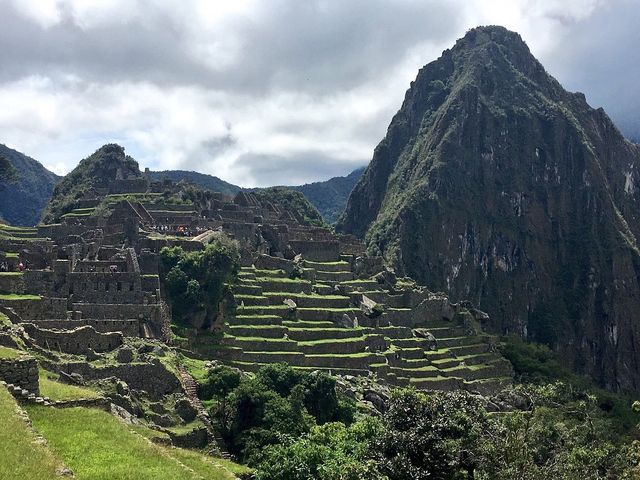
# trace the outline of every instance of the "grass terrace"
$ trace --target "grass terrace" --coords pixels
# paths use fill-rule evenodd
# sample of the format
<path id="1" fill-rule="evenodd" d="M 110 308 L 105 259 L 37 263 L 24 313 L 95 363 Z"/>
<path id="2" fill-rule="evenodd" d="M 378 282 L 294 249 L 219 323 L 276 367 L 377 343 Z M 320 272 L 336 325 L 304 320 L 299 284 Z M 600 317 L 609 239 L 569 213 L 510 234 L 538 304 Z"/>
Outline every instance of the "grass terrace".
<path id="1" fill-rule="evenodd" d="M 37 295 L 27 294 L 0 294 L 0 300 L 41 300 L 41 296 Z"/>
<path id="2" fill-rule="evenodd" d="M 169 478 L 173 480 L 200 480 L 204 478 L 212 480 L 232 480 L 234 476 L 227 467 L 228 463 L 209 458 L 197 452 L 161 446 L 150 441 L 156 434 L 141 426 L 130 428 L 108 413 L 101 410 L 81 408 L 55 409 L 34 405 L 27 408 L 35 429 L 46 438 L 52 451 L 66 462 L 73 471 L 77 480 L 156 480 L 160 478 Z M 9 478 L 32 478 L 30 477 L 5 477 Z M 55 478 L 51 476 L 43 478 Z"/>
<path id="3" fill-rule="evenodd" d="M 43 397 L 48 397 L 52 400 L 57 401 L 66 401 L 87 398 L 92 399 L 101 397 L 101 395 L 96 391 L 90 388 L 76 386 L 62 383 L 58 381 L 59 375 L 44 370 L 40 370 L 39 380 L 40 388 L 40 392 Z"/>
<path id="4" fill-rule="evenodd" d="M 38 441 L 35 434 L 29 427 L 25 419 L 20 416 L 17 404 L 14 399 L 5 388 L 0 388 L 0 432 L 0 479 L 49 480 L 57 478 L 56 470 L 64 466 L 62 461 L 44 444 Z"/>
<path id="5" fill-rule="evenodd" d="M 0 359 L 15 359 L 25 355 L 25 352 L 11 348 L 3 346 L 0 346 Z"/>

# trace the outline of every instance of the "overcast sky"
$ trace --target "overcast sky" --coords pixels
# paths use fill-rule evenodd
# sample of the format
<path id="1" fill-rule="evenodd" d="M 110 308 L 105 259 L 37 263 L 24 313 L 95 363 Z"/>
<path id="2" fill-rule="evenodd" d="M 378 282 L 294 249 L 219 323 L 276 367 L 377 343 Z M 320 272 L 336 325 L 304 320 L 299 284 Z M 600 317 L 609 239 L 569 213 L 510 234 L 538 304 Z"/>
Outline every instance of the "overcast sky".
<path id="1" fill-rule="evenodd" d="M 34 157 L 56 173 L 64 174 L 104 143 L 119 142 L 141 165 L 157 169 L 187 169 L 213 174 L 243 187 L 303 183 L 345 174 L 368 162 L 419 67 L 437 58 L 471 27 L 496 23 L 520 32 L 532 51 L 567 89 L 583 91 L 593 107 L 603 106 L 627 135 L 640 139 L 640 0 L 175 0 L 0 0 L 0 142 Z"/>

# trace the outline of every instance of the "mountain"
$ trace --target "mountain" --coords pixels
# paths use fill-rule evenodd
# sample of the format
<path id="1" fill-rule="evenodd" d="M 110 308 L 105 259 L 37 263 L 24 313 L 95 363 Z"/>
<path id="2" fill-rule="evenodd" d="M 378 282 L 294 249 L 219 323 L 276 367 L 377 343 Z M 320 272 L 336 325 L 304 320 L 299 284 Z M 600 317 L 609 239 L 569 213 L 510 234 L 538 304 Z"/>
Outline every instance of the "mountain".
<path id="1" fill-rule="evenodd" d="M 362 167 L 355 170 L 345 177 L 334 177 L 329 180 L 296 186 L 286 187 L 302 193 L 320 213 L 325 222 L 331 224 L 335 222 L 344 209 L 349 194 L 366 168 Z M 242 189 L 241 187 L 231 184 L 211 175 L 191 171 L 177 170 L 170 170 L 166 171 L 151 171 L 150 175 L 152 180 L 160 180 L 167 177 L 175 182 L 185 180 L 201 187 L 229 195 L 233 195 Z M 259 188 L 246 189 L 257 193 Z"/>
<path id="2" fill-rule="evenodd" d="M 55 186 L 51 199 L 43 213 L 43 222 L 52 223 L 59 221 L 60 217 L 74 208 L 77 201 L 93 190 L 97 190 L 107 188 L 114 178 L 142 178 L 138 163 L 132 158 L 125 154 L 124 148 L 116 144 L 107 144 L 98 149 L 91 155 L 83 160 Z"/>
<path id="3" fill-rule="evenodd" d="M 403 104 L 391 122 L 386 135 L 374 151 L 372 161 L 351 194 L 337 230 L 365 237 L 369 251 L 382 253 L 392 265 L 435 290 L 445 290 L 455 299 L 469 298 L 491 315 L 493 331 L 515 334 L 553 346 L 575 370 L 591 374 L 603 387 L 640 391 L 640 252 L 637 241 L 640 229 L 640 147 L 626 140 L 603 110 L 590 108 L 582 93 L 569 93 L 543 69 L 519 35 L 500 27 L 481 27 L 471 30 L 438 59 L 422 68 L 406 93 Z"/>
<path id="4" fill-rule="evenodd" d="M 336 222 L 339 216 L 344 210 L 348 197 L 357 182 L 365 170 L 365 166 L 355 170 L 346 176 L 340 177 L 334 177 L 326 181 L 318 182 L 290 187 L 303 193 L 318 210 L 327 223 L 332 224 Z"/>
<path id="5" fill-rule="evenodd" d="M 271 187 L 266 188 L 251 190 L 260 202 L 269 202 L 283 207 L 291 212 L 296 216 L 296 220 L 302 224 L 320 226 L 326 226 L 322 216 L 317 209 L 308 198 L 301 192 L 288 187 Z"/>
<path id="6" fill-rule="evenodd" d="M 242 188 L 224 181 L 217 177 L 192 171 L 178 170 L 167 170 L 165 171 L 153 171 L 149 172 L 151 180 L 156 180 L 169 179 L 177 183 L 182 180 L 192 183 L 203 188 L 229 195 L 235 195 Z"/>
<path id="7" fill-rule="evenodd" d="M 0 218 L 14 225 L 29 226 L 37 224 L 40 219 L 42 211 L 52 194 L 55 185 L 60 177 L 49 171 L 41 164 L 35 160 L 17 151 L 0 144 L 0 162 L 3 166 L 0 169 L 8 175 L 1 175 L 0 182 Z"/>

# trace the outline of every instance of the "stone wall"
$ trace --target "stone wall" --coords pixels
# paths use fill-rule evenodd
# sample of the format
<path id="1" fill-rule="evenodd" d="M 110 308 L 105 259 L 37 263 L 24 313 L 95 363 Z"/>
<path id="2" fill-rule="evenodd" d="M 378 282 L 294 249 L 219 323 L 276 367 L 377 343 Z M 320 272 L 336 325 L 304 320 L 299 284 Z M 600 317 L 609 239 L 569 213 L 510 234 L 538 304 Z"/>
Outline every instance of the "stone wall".
<path id="1" fill-rule="evenodd" d="M 72 272 L 68 274 L 69 286 L 69 293 L 73 295 L 74 301 L 94 303 L 118 303 L 133 304 L 142 302 L 142 294 L 140 274 L 131 272 Z"/>
<path id="2" fill-rule="evenodd" d="M 40 299 L 0 300 L 0 305 L 11 308 L 21 317 L 23 321 L 50 319 L 62 319 L 67 318 L 67 298 L 42 298 Z"/>
<path id="3" fill-rule="evenodd" d="M 150 292 L 156 294 L 160 288 L 160 282 L 159 277 L 156 273 L 156 275 L 143 275 L 141 278 L 141 287 L 144 292 Z"/>
<path id="4" fill-rule="evenodd" d="M 84 355 L 88 353 L 90 349 L 96 352 L 105 352 L 110 351 L 122 345 L 123 341 L 123 336 L 120 332 L 100 333 L 90 326 L 79 327 L 75 329 L 66 331 L 42 329 L 33 324 L 27 323 L 23 327 L 33 341 L 35 341 L 40 347 L 65 353 Z"/>
<path id="5" fill-rule="evenodd" d="M 55 284 L 56 274 L 53 270 L 26 270 L 24 273 L 24 278 L 26 287 L 25 291 L 32 294 L 45 295 L 53 293 Z"/>
<path id="6" fill-rule="evenodd" d="M 118 305 L 120 304 L 95 304 L 73 303 L 73 310 L 82 312 L 82 318 L 97 319 L 137 319 L 141 320 L 154 321 L 158 319 L 160 312 L 159 304 L 142 305 L 130 304 Z"/>
<path id="7" fill-rule="evenodd" d="M 14 293 L 21 294 L 25 292 L 26 288 L 24 278 L 24 274 L 17 272 L 0 272 L 0 292 Z"/>
<path id="8" fill-rule="evenodd" d="M 79 327 L 90 326 L 100 333 L 121 332 L 124 336 L 133 337 L 140 337 L 140 321 L 136 319 L 119 319 L 115 320 L 97 319 L 61 319 L 59 320 L 37 320 L 31 321 L 38 327 L 49 330 L 53 329 L 62 330 L 72 330 Z"/>
<path id="9" fill-rule="evenodd" d="M 86 260 L 78 261 L 75 266 L 74 272 L 95 272 L 110 273 L 112 265 L 116 267 L 118 272 L 127 272 L 127 261 L 123 259 L 124 260 L 98 260 L 90 261 Z"/>
<path id="10" fill-rule="evenodd" d="M 0 359 L 0 379 L 6 382 L 20 387 L 32 393 L 39 394 L 39 382 L 38 365 L 36 360 L 32 358 L 23 358 L 21 359 Z"/>
<path id="11" fill-rule="evenodd" d="M 78 373 L 86 380 L 102 379 L 111 377 L 115 377 L 125 382 L 133 390 L 143 390 L 148 393 L 153 400 L 159 400 L 165 395 L 182 391 L 181 385 L 177 377 L 171 372 L 158 360 L 154 359 L 152 363 L 135 363 L 101 367 L 95 367 L 85 362 L 69 363 L 55 366 L 58 371 L 63 371 L 68 374 Z"/>
<path id="12" fill-rule="evenodd" d="M 339 260 L 340 257 L 339 242 L 334 240 L 321 241 L 309 240 L 290 240 L 290 244 L 296 254 L 302 254 L 305 259 L 318 262 L 331 262 Z"/>

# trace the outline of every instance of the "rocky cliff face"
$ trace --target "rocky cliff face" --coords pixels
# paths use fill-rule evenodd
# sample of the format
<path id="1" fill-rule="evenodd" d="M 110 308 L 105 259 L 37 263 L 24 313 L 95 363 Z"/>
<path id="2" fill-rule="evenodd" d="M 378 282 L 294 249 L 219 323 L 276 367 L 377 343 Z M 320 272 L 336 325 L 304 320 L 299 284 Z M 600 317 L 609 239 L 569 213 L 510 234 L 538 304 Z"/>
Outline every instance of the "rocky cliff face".
<path id="1" fill-rule="evenodd" d="M 446 290 L 455 299 L 470 298 L 491 315 L 494 330 L 514 333 L 555 346 L 579 371 L 588 372 L 608 388 L 640 390 L 640 253 L 636 240 L 640 232 L 640 147 L 625 140 L 602 109 L 591 109 L 582 94 L 566 92 L 542 67 L 519 36 L 500 27 L 483 27 L 472 30 L 437 60 L 423 67 L 407 92 L 402 107 L 394 117 L 369 166 L 352 193 L 337 229 L 365 237 L 370 250 L 382 253 L 389 262 L 435 290 Z"/>

